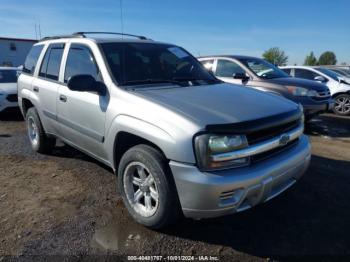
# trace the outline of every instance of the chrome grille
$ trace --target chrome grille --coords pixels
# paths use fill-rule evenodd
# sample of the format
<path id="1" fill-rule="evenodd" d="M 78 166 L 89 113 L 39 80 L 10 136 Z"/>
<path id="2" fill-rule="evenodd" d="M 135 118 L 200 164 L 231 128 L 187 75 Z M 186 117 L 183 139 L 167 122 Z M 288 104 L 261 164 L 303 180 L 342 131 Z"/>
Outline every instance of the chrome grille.
<path id="1" fill-rule="evenodd" d="M 248 143 L 249 145 L 253 145 L 260 142 L 277 136 L 281 134 L 289 131 L 297 127 L 301 124 L 301 121 L 302 120 L 298 119 L 284 124 L 261 130 L 246 135 L 247 137 Z"/>

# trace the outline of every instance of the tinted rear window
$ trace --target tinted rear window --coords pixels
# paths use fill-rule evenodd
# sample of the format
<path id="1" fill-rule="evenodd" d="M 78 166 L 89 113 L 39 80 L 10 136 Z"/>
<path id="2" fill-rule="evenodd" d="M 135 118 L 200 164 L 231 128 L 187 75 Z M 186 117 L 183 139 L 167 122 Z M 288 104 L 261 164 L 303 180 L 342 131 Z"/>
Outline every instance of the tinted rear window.
<path id="1" fill-rule="evenodd" d="M 64 44 L 52 44 L 54 45 L 50 45 L 46 52 L 40 71 L 39 76 L 54 80 L 58 80 L 59 73 L 61 61 L 63 53 L 64 48 Z"/>
<path id="2" fill-rule="evenodd" d="M 26 58 L 23 68 L 23 72 L 26 73 L 30 74 L 32 75 L 34 73 L 35 67 L 41 52 L 43 48 L 43 45 L 35 45 L 37 46 L 33 46 Z"/>
<path id="3" fill-rule="evenodd" d="M 312 71 L 305 69 L 295 69 L 295 77 L 300 78 L 302 78 L 310 80 L 315 80 L 315 77 L 319 76 L 318 74 Z"/>

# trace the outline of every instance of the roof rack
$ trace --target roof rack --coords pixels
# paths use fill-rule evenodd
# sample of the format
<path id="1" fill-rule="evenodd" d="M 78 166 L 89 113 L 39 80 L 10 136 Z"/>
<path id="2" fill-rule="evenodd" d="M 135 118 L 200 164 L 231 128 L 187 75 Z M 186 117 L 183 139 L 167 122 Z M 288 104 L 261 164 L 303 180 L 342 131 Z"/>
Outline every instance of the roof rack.
<path id="1" fill-rule="evenodd" d="M 129 34 L 114 32 L 76 32 L 72 34 L 74 35 L 78 35 L 84 37 L 86 37 L 87 34 L 106 34 L 115 35 L 128 36 L 137 38 L 141 40 L 147 40 L 149 39 L 144 36 Z"/>
<path id="2" fill-rule="evenodd" d="M 48 37 L 45 37 L 39 40 L 42 41 L 51 40 L 65 38 L 86 38 L 86 35 L 89 34 L 104 34 L 115 35 L 128 36 L 137 38 L 141 40 L 151 40 L 143 36 L 136 35 L 130 34 L 121 33 L 115 32 L 76 32 L 70 35 L 60 35 Z"/>

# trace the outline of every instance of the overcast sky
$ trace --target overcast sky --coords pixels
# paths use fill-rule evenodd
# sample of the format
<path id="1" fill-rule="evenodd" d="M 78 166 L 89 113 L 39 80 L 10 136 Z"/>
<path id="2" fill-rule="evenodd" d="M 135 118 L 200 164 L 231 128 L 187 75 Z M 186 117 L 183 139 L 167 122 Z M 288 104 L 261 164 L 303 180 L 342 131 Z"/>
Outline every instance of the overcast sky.
<path id="1" fill-rule="evenodd" d="M 306 55 L 312 51 L 318 56 L 324 51 L 330 50 L 335 52 L 339 63 L 344 62 L 350 64 L 350 0 L 298 0 L 290 1 L 268 0 L 231 1 L 183 0 L 122 0 L 124 32 L 145 35 L 153 39 L 180 45 L 196 55 L 221 54 L 240 54 L 256 56 L 261 56 L 264 50 L 276 46 L 281 48 L 289 55 L 289 64 L 302 63 Z M 71 33 L 77 31 L 121 31 L 120 0 L 69 0 L 52 1 L 46 0 L 1 0 L 0 7 L 0 36 L 24 38 L 35 38 L 35 23 L 40 21 L 42 36 Z"/>

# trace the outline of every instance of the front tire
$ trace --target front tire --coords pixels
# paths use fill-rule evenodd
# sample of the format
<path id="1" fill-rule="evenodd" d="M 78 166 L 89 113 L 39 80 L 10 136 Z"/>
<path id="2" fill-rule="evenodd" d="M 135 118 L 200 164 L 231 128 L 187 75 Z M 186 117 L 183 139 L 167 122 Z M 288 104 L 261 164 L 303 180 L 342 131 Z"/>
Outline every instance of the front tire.
<path id="1" fill-rule="evenodd" d="M 120 162 L 118 170 L 118 185 L 125 205 L 132 217 L 139 223 L 145 226 L 156 229 L 162 228 L 176 221 L 181 216 L 181 211 L 177 193 L 167 161 L 161 153 L 153 147 L 146 145 L 137 145 L 128 150 L 123 156 Z"/>
<path id="2" fill-rule="evenodd" d="M 334 98 L 335 102 L 333 109 L 333 112 L 338 115 L 345 116 L 346 116 L 350 115 L 350 95 L 348 94 L 341 94 L 337 96 Z"/>
<path id="3" fill-rule="evenodd" d="M 56 142 L 56 139 L 48 137 L 45 132 L 43 128 L 38 114 L 36 109 L 33 107 L 28 109 L 26 116 L 26 120 L 27 126 L 28 136 L 33 150 L 39 153 L 50 153 L 52 150 Z"/>

